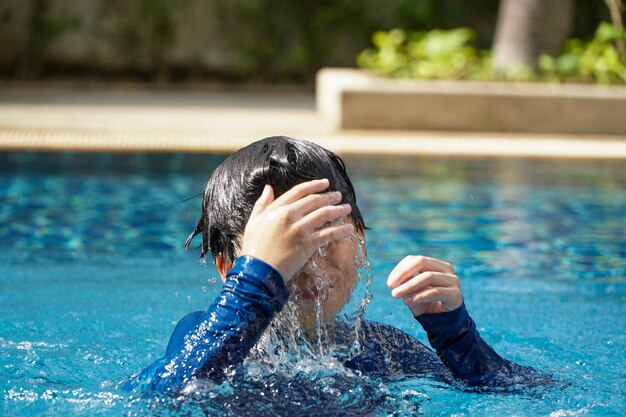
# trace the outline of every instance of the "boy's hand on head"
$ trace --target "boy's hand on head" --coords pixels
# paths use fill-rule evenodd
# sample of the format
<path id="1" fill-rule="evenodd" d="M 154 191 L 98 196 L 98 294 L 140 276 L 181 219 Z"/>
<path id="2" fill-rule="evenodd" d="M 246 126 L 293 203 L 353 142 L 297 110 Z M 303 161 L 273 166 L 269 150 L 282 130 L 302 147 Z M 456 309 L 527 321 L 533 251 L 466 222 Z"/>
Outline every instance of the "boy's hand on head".
<path id="1" fill-rule="evenodd" d="M 387 284 L 392 290 L 392 296 L 396 298 L 402 298 L 415 317 L 425 314 L 441 313 L 455 310 L 461 306 L 463 302 L 459 280 L 450 264 L 441 260 L 420 256 L 407 256 L 393 269 L 388 278 Z"/>
<path id="2" fill-rule="evenodd" d="M 351 223 L 334 224 L 334 222 L 347 216 L 351 210 L 350 204 L 338 205 L 342 198 L 339 192 L 321 193 L 329 187 L 328 179 L 310 181 L 298 184 L 275 200 L 271 185 L 266 185 L 261 195 L 255 204 L 244 232 L 241 254 L 253 256 L 273 266 L 287 283 L 305 264 L 316 250 L 329 243 L 350 236 L 355 228 Z"/>

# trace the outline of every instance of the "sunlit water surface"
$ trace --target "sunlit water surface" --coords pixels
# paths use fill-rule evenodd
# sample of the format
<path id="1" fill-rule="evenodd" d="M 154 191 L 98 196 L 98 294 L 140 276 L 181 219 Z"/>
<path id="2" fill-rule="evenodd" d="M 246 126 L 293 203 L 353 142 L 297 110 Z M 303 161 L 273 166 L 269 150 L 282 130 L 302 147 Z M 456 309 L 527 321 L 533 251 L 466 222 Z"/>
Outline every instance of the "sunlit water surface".
<path id="1" fill-rule="evenodd" d="M 365 318 L 390 323 L 428 343 L 424 333 L 401 303 L 391 298 L 384 282 L 391 268 L 406 254 L 423 254 L 452 262 L 461 278 L 466 303 L 484 338 L 504 357 L 552 373 L 561 383 L 545 389 L 510 394 L 477 392 L 420 378 L 385 384 L 344 369 L 327 349 L 314 350 L 290 362 L 287 356 L 273 374 L 251 364 L 220 387 L 198 384 L 177 397 L 141 396 L 117 390 L 118 383 L 162 355 L 174 325 L 185 313 L 208 308 L 221 285 L 213 265 L 200 266 L 196 249 L 185 253 L 180 247 L 196 222 L 200 200 L 182 201 L 201 192 L 206 178 L 223 156 L 2 153 L 0 161 L 0 416 L 80 415 L 306 415 L 559 416 L 622 416 L 626 411 L 626 167 L 623 162 L 573 162 L 371 158 L 347 160 L 367 226 L 367 248 L 372 267 L 371 300 Z"/>

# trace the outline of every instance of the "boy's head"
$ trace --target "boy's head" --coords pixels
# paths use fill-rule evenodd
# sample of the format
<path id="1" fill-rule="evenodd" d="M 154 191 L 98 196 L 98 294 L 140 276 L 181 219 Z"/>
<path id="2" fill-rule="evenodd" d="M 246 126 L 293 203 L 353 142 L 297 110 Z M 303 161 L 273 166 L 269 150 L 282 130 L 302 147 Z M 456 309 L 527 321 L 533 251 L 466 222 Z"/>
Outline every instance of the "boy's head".
<path id="1" fill-rule="evenodd" d="M 350 217 L 358 230 L 362 231 L 365 227 L 362 216 L 357 206 L 354 188 L 347 174 L 343 160 L 334 153 L 307 141 L 281 136 L 274 136 L 257 141 L 241 149 L 227 158 L 213 173 L 209 179 L 204 192 L 201 216 L 195 229 L 184 244 L 187 248 L 195 235 L 202 234 L 202 258 L 210 251 L 214 259 L 219 256 L 231 262 L 235 259 L 241 246 L 241 239 L 254 205 L 266 184 L 272 185 L 276 198 L 298 184 L 309 180 L 327 178 L 331 184 L 327 191 L 341 191 L 343 203 L 351 204 L 352 210 Z"/>

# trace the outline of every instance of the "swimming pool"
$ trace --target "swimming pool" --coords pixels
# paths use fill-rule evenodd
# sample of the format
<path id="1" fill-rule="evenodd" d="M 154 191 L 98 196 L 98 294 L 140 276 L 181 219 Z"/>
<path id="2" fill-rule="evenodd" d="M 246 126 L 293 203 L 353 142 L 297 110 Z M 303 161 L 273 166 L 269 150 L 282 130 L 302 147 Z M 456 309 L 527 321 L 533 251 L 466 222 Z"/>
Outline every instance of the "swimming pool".
<path id="1" fill-rule="evenodd" d="M 86 154 L 0 153 L 0 416 L 76 415 L 203 415 L 207 413 L 240 414 L 250 410 L 250 404 L 270 414 L 283 411 L 286 404 L 304 411 L 339 414 L 467 416 L 622 416 L 626 411 L 626 170 L 625 162 L 589 162 L 391 158 L 347 158 L 347 162 L 369 230 L 366 237 L 374 278 L 367 318 L 392 324 L 426 341 L 424 333 L 401 303 L 389 297 L 385 282 L 388 271 L 407 253 L 423 254 L 451 261 L 461 278 L 467 306 L 485 339 L 504 357 L 554 373 L 560 385 L 539 391 L 506 394 L 473 392 L 422 379 L 384 385 L 347 375 L 313 369 L 325 383 L 307 387 L 306 376 L 289 390 L 273 392 L 265 387 L 182 398 L 140 398 L 115 389 L 118 383 L 162 354 L 174 324 L 187 312 L 207 308 L 220 286 L 215 268 L 198 264 L 198 250 L 183 251 L 180 246 L 196 223 L 200 200 L 182 201 L 200 192 L 207 177 L 224 156 L 188 154 Z"/>

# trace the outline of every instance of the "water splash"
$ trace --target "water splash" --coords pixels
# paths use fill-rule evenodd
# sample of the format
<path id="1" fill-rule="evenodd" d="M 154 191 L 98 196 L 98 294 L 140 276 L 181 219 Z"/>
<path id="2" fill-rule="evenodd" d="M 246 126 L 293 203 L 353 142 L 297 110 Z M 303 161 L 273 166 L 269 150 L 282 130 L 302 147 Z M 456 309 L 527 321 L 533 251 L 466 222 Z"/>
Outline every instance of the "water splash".
<path id="1" fill-rule="evenodd" d="M 242 365 L 228 370 L 226 381 L 217 387 L 209 381 L 194 381 L 184 390 L 178 406 L 187 409 L 191 398 L 194 407 L 222 415 L 256 415 L 270 404 L 272 414 L 279 414 L 282 409 L 290 415 L 303 415 L 324 411 L 324 415 L 363 415 L 390 401 L 388 391 L 382 382 L 367 377 L 344 366 L 344 362 L 358 353 L 360 348 L 359 333 L 367 306 L 372 298 L 370 288 L 372 280 L 371 266 L 365 256 L 363 236 L 355 233 L 343 242 L 322 247 L 310 260 L 300 272 L 306 280 L 314 285 L 318 296 L 306 306 L 314 306 L 314 325 L 310 328 L 303 328 L 302 295 L 295 290 L 281 312 L 277 315 L 252 349 Z M 352 265 L 343 265 L 333 257 L 338 254 L 352 254 Z M 330 304 L 340 299 L 344 292 L 346 299 L 338 306 Z M 337 276 L 337 270 L 351 275 Z M 332 312 L 336 313 L 334 317 L 327 317 Z"/>
<path id="2" fill-rule="evenodd" d="M 352 239 L 356 240 L 356 247 L 355 266 L 357 274 L 357 279 L 349 301 L 340 312 L 337 319 L 351 328 L 353 336 L 353 343 L 345 353 L 343 359 L 346 360 L 355 355 L 359 351 L 360 347 L 358 334 L 364 319 L 367 307 L 373 298 L 371 287 L 373 277 L 371 265 L 365 253 L 365 242 L 363 236 L 359 234 L 353 234 Z"/>
<path id="3" fill-rule="evenodd" d="M 339 369 L 343 371 L 343 362 L 349 359 L 359 351 L 360 345 L 358 334 L 367 306 L 372 298 L 370 288 L 372 280 L 371 266 L 364 253 L 364 239 L 360 234 L 354 233 L 344 242 L 342 250 L 350 250 L 354 251 L 353 268 L 345 269 L 354 276 L 338 276 L 328 272 L 337 266 L 337 260 L 330 258 L 338 253 L 334 243 L 322 247 L 309 261 L 300 273 L 311 277 L 318 295 L 314 302 L 315 323 L 310 329 L 303 328 L 302 296 L 295 290 L 281 313 L 277 315 L 248 356 L 247 365 L 260 362 L 274 371 L 292 375 L 300 371 L 313 372 L 330 369 Z M 338 313 L 333 317 L 326 317 L 336 306 L 330 305 L 345 292 L 346 300 L 339 307 Z"/>

